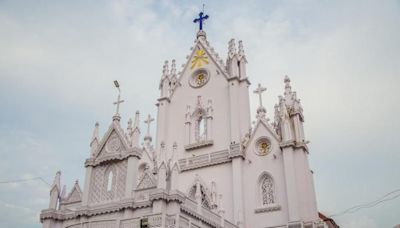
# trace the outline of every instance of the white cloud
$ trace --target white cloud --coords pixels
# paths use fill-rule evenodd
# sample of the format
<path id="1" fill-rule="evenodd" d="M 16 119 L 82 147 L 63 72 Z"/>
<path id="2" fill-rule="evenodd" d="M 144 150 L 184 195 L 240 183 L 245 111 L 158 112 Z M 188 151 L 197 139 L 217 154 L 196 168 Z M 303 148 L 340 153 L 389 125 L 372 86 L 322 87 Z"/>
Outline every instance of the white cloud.
<path id="1" fill-rule="evenodd" d="M 356 218 L 343 224 L 342 226 L 348 228 L 375 228 L 379 227 L 374 220 L 365 216 L 357 218 Z"/>

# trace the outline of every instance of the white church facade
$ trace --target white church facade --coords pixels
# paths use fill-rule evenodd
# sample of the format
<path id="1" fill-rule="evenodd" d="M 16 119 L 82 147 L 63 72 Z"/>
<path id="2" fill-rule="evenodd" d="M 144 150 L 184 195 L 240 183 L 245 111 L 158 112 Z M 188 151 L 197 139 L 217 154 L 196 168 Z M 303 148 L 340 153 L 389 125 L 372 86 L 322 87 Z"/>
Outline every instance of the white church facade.
<path id="1" fill-rule="evenodd" d="M 117 111 L 103 137 L 99 137 L 99 123 L 95 125 L 89 157 L 84 164 L 86 173 L 82 188 L 77 181 L 69 193 L 61 185 L 61 172 L 57 173 L 51 189 L 49 208 L 41 211 L 40 218 L 44 228 L 135 228 L 148 227 L 183 228 L 215 227 L 240 228 L 265 228 L 269 227 L 312 228 L 328 227 L 319 219 L 312 175 L 308 161 L 308 149 L 303 127 L 303 111 L 299 100 L 292 88 L 288 77 L 284 78 L 284 91 L 274 108 L 274 120 L 268 120 L 261 96 L 265 89 L 259 85 L 254 92 L 260 97 L 256 117 L 252 120 L 250 113 L 249 94 L 250 81 L 246 74 L 246 57 L 242 42 L 229 41 L 227 61 L 222 61 L 207 40 L 206 34 L 201 27 L 187 61 L 181 71 L 177 72 L 175 60 L 164 64 L 159 86 L 160 96 L 157 100 L 157 111 L 155 140 L 151 134 L 149 125 L 155 120 L 149 115 L 145 120 L 147 127 L 144 132 L 140 127 L 139 111 L 124 128 L 119 113 L 120 96 L 116 103 Z M 200 22 L 207 18 L 201 13 Z"/>

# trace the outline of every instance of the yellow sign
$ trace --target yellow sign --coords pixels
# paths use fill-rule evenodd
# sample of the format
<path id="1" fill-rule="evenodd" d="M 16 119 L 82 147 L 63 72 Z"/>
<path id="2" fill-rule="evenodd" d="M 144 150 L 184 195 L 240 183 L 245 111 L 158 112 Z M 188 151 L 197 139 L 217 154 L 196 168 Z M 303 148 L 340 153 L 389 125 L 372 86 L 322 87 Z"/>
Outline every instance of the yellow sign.
<path id="1" fill-rule="evenodd" d="M 208 60 L 208 58 L 204 50 L 202 49 L 201 49 L 197 51 L 191 62 L 191 69 L 195 68 L 196 67 L 201 67 L 204 63 L 205 65 L 209 63 Z"/>

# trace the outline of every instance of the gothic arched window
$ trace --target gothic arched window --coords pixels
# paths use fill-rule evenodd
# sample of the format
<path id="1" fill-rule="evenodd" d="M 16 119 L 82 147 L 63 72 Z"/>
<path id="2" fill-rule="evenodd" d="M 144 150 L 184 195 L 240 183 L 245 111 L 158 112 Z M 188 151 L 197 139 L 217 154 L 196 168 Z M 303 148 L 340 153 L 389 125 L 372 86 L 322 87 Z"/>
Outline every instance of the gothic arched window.
<path id="1" fill-rule="evenodd" d="M 110 171 L 107 178 L 107 191 L 112 191 L 113 176 L 113 172 L 111 171 Z"/>
<path id="2" fill-rule="evenodd" d="M 198 121 L 198 132 L 199 140 L 197 141 L 201 141 L 205 140 L 206 136 L 205 127 L 205 118 L 202 116 L 201 116 Z"/>
<path id="3" fill-rule="evenodd" d="M 262 205 L 267 205 L 274 204 L 275 202 L 275 197 L 274 184 L 273 180 L 271 176 L 265 173 L 262 176 L 260 179 L 260 183 L 259 187 Z"/>
<path id="4" fill-rule="evenodd" d="M 205 141 L 207 138 L 207 127 L 206 114 L 204 110 L 200 109 L 199 109 L 197 113 L 196 121 L 195 126 L 196 126 L 195 131 L 195 138 L 197 142 Z"/>
<path id="5" fill-rule="evenodd" d="M 116 174 L 117 176 L 115 165 L 109 165 L 106 169 L 104 175 L 104 193 L 105 199 L 112 199 L 114 195 L 116 183 Z"/>

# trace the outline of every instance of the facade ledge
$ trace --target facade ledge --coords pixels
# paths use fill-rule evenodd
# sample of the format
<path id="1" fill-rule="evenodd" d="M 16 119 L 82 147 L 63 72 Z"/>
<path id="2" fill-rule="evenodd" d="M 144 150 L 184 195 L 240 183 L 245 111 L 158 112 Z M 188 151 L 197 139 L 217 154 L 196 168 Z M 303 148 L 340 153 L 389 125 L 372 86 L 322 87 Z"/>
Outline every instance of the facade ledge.
<path id="1" fill-rule="evenodd" d="M 129 157 L 136 157 L 140 160 L 142 156 L 142 152 L 140 148 L 133 148 L 124 153 L 115 153 L 99 157 L 100 158 L 94 159 L 90 158 L 85 161 L 85 167 L 92 166 L 94 167 L 109 161 L 121 161 L 126 159 Z"/>
<path id="2" fill-rule="evenodd" d="M 278 204 L 272 204 L 270 205 L 266 205 L 259 207 L 255 209 L 255 213 L 263 213 L 268 212 L 277 211 L 281 209 L 281 206 Z"/>
<path id="3" fill-rule="evenodd" d="M 180 203 L 183 203 L 185 200 L 185 196 L 183 192 L 172 190 L 174 191 L 167 191 L 163 189 L 156 189 L 156 190 L 151 192 L 149 197 L 150 201 L 160 200 L 171 201 L 176 201 Z"/>
<path id="4" fill-rule="evenodd" d="M 209 146 L 213 145 L 213 140 L 204 140 L 206 141 L 202 141 L 187 145 L 184 146 L 185 150 L 191 150 L 200 148 Z"/>

